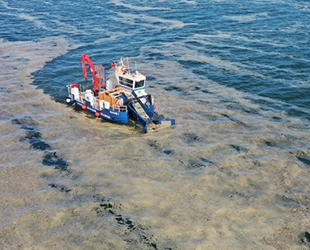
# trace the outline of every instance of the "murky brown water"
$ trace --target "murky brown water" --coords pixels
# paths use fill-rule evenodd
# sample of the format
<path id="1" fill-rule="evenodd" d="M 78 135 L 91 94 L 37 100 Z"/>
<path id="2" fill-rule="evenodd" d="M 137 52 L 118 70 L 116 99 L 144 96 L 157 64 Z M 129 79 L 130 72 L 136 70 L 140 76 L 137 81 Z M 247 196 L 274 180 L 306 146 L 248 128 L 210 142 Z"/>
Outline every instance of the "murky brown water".
<path id="1" fill-rule="evenodd" d="M 33 80 L 31 74 L 43 67 L 46 62 L 66 52 L 69 48 L 67 40 L 59 38 L 55 43 L 55 39 L 47 39 L 37 42 L 0 42 L 1 87 L 0 156 L 0 249 L 7 249 L 306 249 L 309 244 L 310 221 L 309 217 L 310 193 L 309 189 L 310 169 L 309 122 L 293 118 L 253 103 L 243 94 L 210 81 L 209 88 L 202 93 L 193 90 L 193 85 L 183 80 L 196 78 L 184 70 L 178 63 L 166 65 L 166 61 L 158 61 L 156 65 L 144 65 L 146 75 L 151 72 L 161 79 L 161 85 L 155 85 L 151 90 L 157 100 L 159 112 L 176 119 L 176 127 L 159 129 L 146 135 L 136 126 L 122 126 L 96 120 L 55 101 L 31 84 Z M 162 91 L 168 81 L 176 83 L 174 91 Z M 186 91 L 186 101 L 177 91 Z M 171 70 L 181 73 L 171 77 Z M 206 79 L 197 79 L 198 84 Z"/>

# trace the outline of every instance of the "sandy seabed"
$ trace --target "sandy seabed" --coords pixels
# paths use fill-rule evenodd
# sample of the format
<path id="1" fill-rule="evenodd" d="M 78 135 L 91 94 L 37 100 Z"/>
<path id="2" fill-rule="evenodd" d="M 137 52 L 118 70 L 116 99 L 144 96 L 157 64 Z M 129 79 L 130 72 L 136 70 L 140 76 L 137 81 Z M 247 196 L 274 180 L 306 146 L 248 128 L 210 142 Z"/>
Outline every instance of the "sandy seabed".
<path id="1" fill-rule="evenodd" d="M 188 93 L 189 97 L 186 102 L 174 91 L 163 92 L 170 97 L 163 96 L 160 88 L 153 89 L 161 112 L 176 117 L 177 125 L 172 128 L 157 129 L 149 134 L 143 134 L 137 126 L 121 126 L 97 120 L 53 100 L 41 90 L 32 85 L 32 73 L 42 68 L 45 63 L 68 51 L 69 45 L 65 38 L 49 38 L 36 42 L 0 42 L 1 81 L 0 162 L 0 249 L 310 249 L 309 189 L 310 169 L 309 122 L 293 118 L 255 104 L 236 91 L 210 82 L 208 91 L 195 93 L 191 85 L 181 84 L 172 88 Z M 163 71 L 156 74 L 164 79 L 169 76 Z M 165 61 L 158 63 L 158 69 L 165 69 Z M 179 71 L 179 64 L 168 65 Z M 178 79 L 172 79 L 173 82 L 183 82 Z M 170 103 L 176 107 L 173 111 Z"/>

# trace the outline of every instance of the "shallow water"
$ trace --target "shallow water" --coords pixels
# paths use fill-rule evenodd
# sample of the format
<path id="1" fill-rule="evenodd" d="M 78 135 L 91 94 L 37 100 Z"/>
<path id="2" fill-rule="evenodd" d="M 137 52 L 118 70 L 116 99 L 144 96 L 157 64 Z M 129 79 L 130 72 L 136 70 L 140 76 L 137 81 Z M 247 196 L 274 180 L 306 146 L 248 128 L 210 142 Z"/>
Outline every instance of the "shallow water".
<path id="1" fill-rule="evenodd" d="M 310 244 L 309 195 L 310 160 L 309 135 L 309 13 L 310 4 L 305 1 L 152 1 L 136 0 L 129 3 L 117 0 L 103 2 L 91 1 L 23 1 L 0 1 L 1 24 L 0 57 L 1 73 L 0 170 L 0 248 L 5 249 L 255 249 L 308 249 Z M 148 76 L 148 92 L 154 94 L 159 113 L 177 120 L 176 127 L 156 129 L 148 134 L 143 134 L 142 129 L 135 125 L 123 126 L 101 121 L 65 105 L 66 83 L 83 82 L 79 56 L 84 53 L 89 54 L 95 63 L 103 63 L 106 67 L 121 56 L 128 56 L 137 62 L 138 69 Z"/>

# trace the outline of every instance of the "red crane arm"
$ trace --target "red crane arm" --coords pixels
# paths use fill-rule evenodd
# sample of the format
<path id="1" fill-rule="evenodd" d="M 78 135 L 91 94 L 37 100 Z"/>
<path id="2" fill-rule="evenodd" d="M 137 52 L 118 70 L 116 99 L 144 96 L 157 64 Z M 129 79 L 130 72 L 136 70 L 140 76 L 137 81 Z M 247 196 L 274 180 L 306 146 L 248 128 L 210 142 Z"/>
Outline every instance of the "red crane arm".
<path id="1" fill-rule="evenodd" d="M 87 81 L 87 75 L 86 62 L 88 63 L 90 70 L 93 76 L 93 91 L 96 92 L 99 90 L 98 83 L 98 78 L 96 76 L 95 68 L 90 58 L 87 54 L 83 54 L 81 57 L 83 72 L 83 76 Z"/>

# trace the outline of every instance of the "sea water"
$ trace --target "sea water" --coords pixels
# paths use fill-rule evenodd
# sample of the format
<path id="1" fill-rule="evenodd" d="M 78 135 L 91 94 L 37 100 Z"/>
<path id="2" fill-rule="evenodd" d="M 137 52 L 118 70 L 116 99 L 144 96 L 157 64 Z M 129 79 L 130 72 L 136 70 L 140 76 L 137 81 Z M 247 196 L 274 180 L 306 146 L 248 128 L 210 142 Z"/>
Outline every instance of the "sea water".
<path id="1" fill-rule="evenodd" d="M 310 58 L 310 2 L 305 0 L 240 0 L 164 0 L 152 1 L 140 0 L 72 1 L 32 0 L 26 1 L 0 0 L 0 109 L 0 249 L 308 249 L 310 242 L 309 192 L 310 169 L 309 127 L 310 119 L 310 76 L 309 72 Z M 103 64 L 109 73 L 109 65 L 123 56 L 135 61 L 139 71 L 147 76 L 147 92 L 154 95 L 158 113 L 176 119 L 176 126 L 157 129 L 147 134 L 138 126 L 133 123 L 127 126 L 101 121 L 86 113 L 76 110 L 65 104 L 66 85 L 74 83 L 86 84 L 83 78 L 80 59 L 82 54 L 88 54 L 94 62 Z"/>

